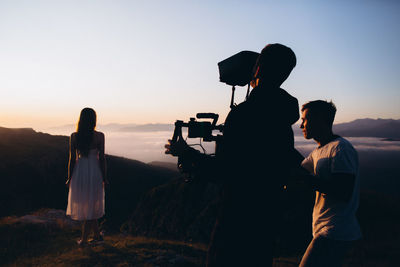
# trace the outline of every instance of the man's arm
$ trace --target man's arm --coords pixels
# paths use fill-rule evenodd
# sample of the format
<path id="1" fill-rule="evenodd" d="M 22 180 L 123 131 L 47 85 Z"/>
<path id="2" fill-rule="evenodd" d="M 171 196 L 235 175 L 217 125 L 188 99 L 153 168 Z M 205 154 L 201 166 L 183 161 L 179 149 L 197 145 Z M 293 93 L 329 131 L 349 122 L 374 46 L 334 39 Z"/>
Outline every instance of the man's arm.
<path id="1" fill-rule="evenodd" d="M 314 166 L 314 159 L 311 154 L 301 163 L 302 167 L 297 172 L 296 176 L 297 176 L 308 184 L 315 190 L 333 197 L 341 201 L 348 202 L 351 198 L 355 184 L 355 175 L 357 168 L 358 157 L 356 151 L 347 147 L 343 148 L 335 148 L 334 155 L 331 160 L 330 169 L 330 175 L 327 177 L 321 177 L 317 175 L 312 175 L 315 173 Z"/>
<path id="2" fill-rule="evenodd" d="M 315 190 L 328 195 L 332 196 L 341 201 L 347 202 L 350 201 L 353 192 L 355 180 L 355 175 L 346 173 L 335 173 L 328 179 L 323 179 L 317 176 L 309 174 L 303 176 L 306 182 Z"/>
<path id="3" fill-rule="evenodd" d="M 165 153 L 170 154 L 174 156 L 178 156 L 181 162 L 183 169 L 187 168 L 192 169 L 194 173 L 206 178 L 205 179 L 212 181 L 216 180 L 216 169 L 217 165 L 216 158 L 212 156 L 202 153 L 195 149 L 189 146 L 183 139 L 179 139 L 178 141 L 173 143 L 171 140 L 168 140 L 168 144 L 165 145 L 166 150 Z M 191 166 L 184 166 L 189 165 Z"/>

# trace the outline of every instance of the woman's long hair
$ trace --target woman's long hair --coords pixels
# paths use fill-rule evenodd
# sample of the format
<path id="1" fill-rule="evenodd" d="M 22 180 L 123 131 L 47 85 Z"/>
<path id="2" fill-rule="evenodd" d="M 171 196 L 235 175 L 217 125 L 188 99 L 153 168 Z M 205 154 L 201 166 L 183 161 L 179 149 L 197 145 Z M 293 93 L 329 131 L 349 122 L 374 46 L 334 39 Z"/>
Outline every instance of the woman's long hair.
<path id="1" fill-rule="evenodd" d="M 96 126 L 97 116 L 95 111 L 91 108 L 84 108 L 81 112 L 77 127 L 77 148 L 80 154 L 86 157 L 88 156 L 89 151 L 91 143 L 93 139 L 93 134 Z"/>

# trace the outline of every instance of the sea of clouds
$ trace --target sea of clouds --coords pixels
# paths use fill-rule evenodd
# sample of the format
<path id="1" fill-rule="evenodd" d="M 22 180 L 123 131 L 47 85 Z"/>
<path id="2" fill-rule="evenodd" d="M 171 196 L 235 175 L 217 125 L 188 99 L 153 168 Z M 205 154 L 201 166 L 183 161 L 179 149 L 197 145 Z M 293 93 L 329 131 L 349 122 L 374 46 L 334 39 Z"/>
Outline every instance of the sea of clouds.
<path id="1" fill-rule="evenodd" d="M 176 158 L 169 155 L 165 155 L 164 150 L 165 152 L 164 146 L 172 136 L 173 132 L 169 131 L 128 132 L 112 130 L 98 128 L 106 134 L 106 153 L 113 155 L 120 156 L 145 162 L 159 161 L 172 162 L 176 162 Z M 400 141 L 386 141 L 381 138 L 367 137 L 346 137 L 359 152 L 364 151 L 395 151 L 400 152 Z M 307 155 L 317 146 L 314 140 L 307 140 L 302 136 L 295 136 L 295 146 L 303 155 Z M 215 145 L 213 142 L 203 142 L 202 145 L 207 153 L 213 153 Z M 66 131 L 67 130 L 58 131 L 54 130 L 46 131 L 53 134 L 69 135 L 74 130 Z M 197 139 L 188 139 L 188 144 L 199 144 L 201 140 Z M 200 150 L 202 150 L 199 146 L 194 146 Z"/>

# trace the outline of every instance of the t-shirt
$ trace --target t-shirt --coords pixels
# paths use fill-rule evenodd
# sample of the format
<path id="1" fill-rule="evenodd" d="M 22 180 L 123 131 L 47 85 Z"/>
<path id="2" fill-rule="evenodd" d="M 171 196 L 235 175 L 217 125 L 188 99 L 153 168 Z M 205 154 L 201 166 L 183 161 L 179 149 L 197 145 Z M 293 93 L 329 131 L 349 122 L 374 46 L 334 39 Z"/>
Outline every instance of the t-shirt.
<path id="1" fill-rule="evenodd" d="M 330 195 L 316 191 L 316 197 L 313 212 L 313 236 L 320 235 L 337 240 L 356 240 L 361 238 L 361 231 L 355 214 L 359 204 L 359 187 L 360 189 L 358 155 L 352 144 L 341 136 L 323 146 L 314 149 L 306 159 L 302 162 L 302 166 L 320 179 L 333 179 L 332 174 L 337 173 L 355 174 L 355 180 L 353 192 L 349 202 L 340 201 Z"/>

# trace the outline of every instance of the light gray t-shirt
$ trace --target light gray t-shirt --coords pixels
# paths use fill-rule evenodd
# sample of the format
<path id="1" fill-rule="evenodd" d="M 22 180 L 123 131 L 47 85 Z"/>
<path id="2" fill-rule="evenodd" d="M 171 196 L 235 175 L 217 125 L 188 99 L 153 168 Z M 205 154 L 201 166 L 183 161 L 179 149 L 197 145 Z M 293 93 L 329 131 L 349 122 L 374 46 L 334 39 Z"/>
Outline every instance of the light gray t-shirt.
<path id="1" fill-rule="evenodd" d="M 339 137 L 329 143 L 321 147 L 314 149 L 306 159 L 302 162 L 302 166 L 314 175 L 321 179 L 333 179 L 332 174 L 337 173 L 355 174 L 355 182 L 353 192 L 349 202 L 340 201 L 327 194 L 316 191 L 316 197 L 313 212 L 313 236 L 322 235 L 328 238 L 338 240 L 356 240 L 361 238 L 361 231 L 356 216 L 356 212 L 359 202 L 359 187 L 360 189 L 358 155 L 351 143 L 342 137 Z"/>

